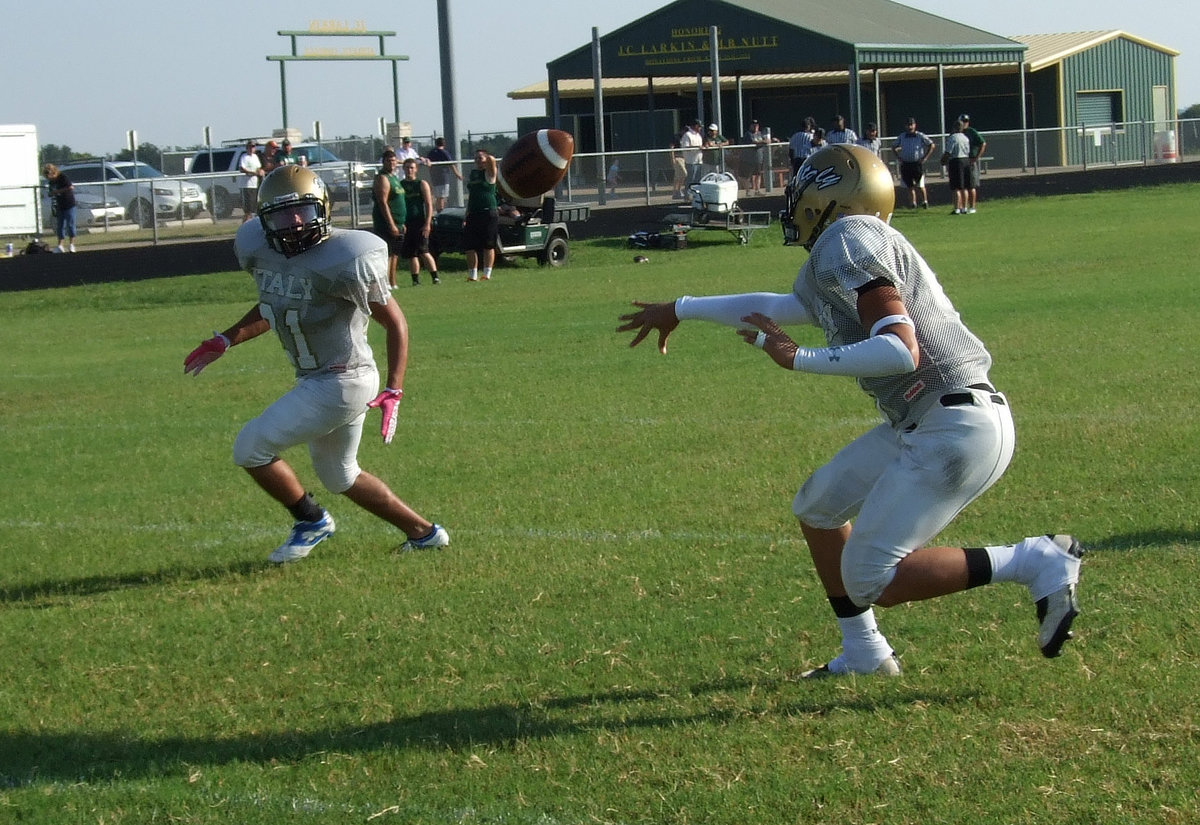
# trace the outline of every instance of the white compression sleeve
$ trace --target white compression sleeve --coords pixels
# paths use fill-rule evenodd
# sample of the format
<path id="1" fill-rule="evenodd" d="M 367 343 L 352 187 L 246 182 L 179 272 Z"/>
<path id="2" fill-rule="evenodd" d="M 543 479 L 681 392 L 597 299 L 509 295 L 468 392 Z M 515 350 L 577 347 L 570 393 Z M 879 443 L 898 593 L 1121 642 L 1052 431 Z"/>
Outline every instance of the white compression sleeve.
<path id="1" fill-rule="evenodd" d="M 793 369 L 806 372 L 867 378 L 902 374 L 914 371 L 916 366 L 911 353 L 903 342 L 895 335 L 884 333 L 847 346 L 815 349 L 799 347 L 793 362 Z"/>
<path id="2" fill-rule="evenodd" d="M 684 296 L 677 299 L 675 303 L 676 316 L 681 320 L 706 320 L 730 326 L 743 326 L 742 318 L 758 311 L 781 325 L 811 324 L 815 321 L 793 293 L 777 293 L 757 292 L 729 295 L 700 297 Z"/>

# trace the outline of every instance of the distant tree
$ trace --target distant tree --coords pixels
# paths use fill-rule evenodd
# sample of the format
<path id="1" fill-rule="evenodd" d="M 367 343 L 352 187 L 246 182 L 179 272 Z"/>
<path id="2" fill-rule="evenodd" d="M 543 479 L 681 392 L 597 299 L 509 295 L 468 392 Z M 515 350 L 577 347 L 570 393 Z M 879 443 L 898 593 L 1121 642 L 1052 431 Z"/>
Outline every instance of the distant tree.
<path id="1" fill-rule="evenodd" d="M 1180 112 L 1178 116 L 1182 119 L 1195 119 L 1200 118 L 1200 103 L 1193 104 Z"/>
<path id="2" fill-rule="evenodd" d="M 516 138 L 509 134 L 497 134 L 493 135 L 484 135 L 472 136 L 471 141 L 464 140 L 460 141 L 461 152 L 460 157 L 464 159 L 473 159 L 476 148 L 484 148 L 496 157 L 502 157 L 507 150 L 515 143 Z"/>
<path id="3" fill-rule="evenodd" d="M 137 150 L 137 160 L 153 167 L 161 170 L 162 166 L 162 150 L 154 144 L 146 142 L 138 145 Z M 133 152 L 126 148 L 122 150 L 114 156 L 114 160 L 121 161 L 133 161 Z"/>
<path id="4" fill-rule="evenodd" d="M 40 148 L 42 163 L 51 163 L 57 166 L 65 164 L 73 161 L 87 158 L 88 155 L 75 152 L 68 146 L 64 145 L 46 144 Z"/>

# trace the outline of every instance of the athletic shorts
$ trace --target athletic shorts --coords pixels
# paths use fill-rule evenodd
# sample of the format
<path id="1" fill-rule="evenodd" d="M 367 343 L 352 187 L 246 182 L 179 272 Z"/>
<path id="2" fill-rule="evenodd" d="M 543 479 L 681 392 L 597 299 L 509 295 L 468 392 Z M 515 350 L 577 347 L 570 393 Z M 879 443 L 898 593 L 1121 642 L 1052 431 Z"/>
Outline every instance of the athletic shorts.
<path id="1" fill-rule="evenodd" d="M 241 191 L 243 211 L 247 213 L 253 214 L 257 212 L 258 204 L 258 189 L 255 187 L 243 187 Z"/>
<path id="2" fill-rule="evenodd" d="M 910 188 L 920 188 L 925 186 L 924 176 L 925 172 L 923 163 L 919 161 L 908 161 L 900 163 L 900 178 L 905 187 Z"/>
<path id="3" fill-rule="evenodd" d="M 968 174 L 969 160 L 966 158 L 950 158 L 947 167 L 949 184 L 951 189 L 958 190 L 968 189 Z"/>
<path id="4" fill-rule="evenodd" d="M 414 225 L 406 225 L 400 256 L 411 259 L 429 253 L 428 235 L 425 231 L 424 222 Z"/>
<path id="5" fill-rule="evenodd" d="M 306 443 L 317 477 L 329 491 L 340 494 L 353 485 L 360 472 L 357 455 L 368 403 L 379 390 L 379 374 L 372 365 L 346 373 L 300 378 L 292 388 L 244 426 L 235 440 L 233 452 L 234 463 L 241 467 L 252 468 L 268 464 L 290 447 Z"/>
<path id="6" fill-rule="evenodd" d="M 480 251 L 495 247 L 497 241 L 499 220 L 497 213 L 469 213 L 463 226 L 462 241 L 462 251 Z"/>
<path id="7" fill-rule="evenodd" d="M 970 163 L 967 169 L 967 189 L 978 189 L 980 184 L 980 172 L 978 159 L 975 163 Z"/>
<path id="8" fill-rule="evenodd" d="M 431 194 L 433 198 L 440 198 L 444 199 L 449 197 L 450 190 L 450 186 L 449 182 L 444 184 L 439 184 L 431 185 Z"/>
<path id="9" fill-rule="evenodd" d="M 387 243 L 389 257 L 402 257 L 404 248 L 404 227 L 401 227 L 401 235 L 396 236 L 391 233 L 390 227 L 386 227 L 378 224 L 373 224 L 371 231 Z"/>
<path id="10" fill-rule="evenodd" d="M 804 524 L 823 529 L 835 529 L 853 519 L 853 529 L 842 555 L 842 578 L 853 601 L 863 607 L 876 601 L 889 583 L 899 562 L 911 552 L 928 544 L 969 504 L 999 479 L 1011 460 L 1015 442 L 1013 422 L 1007 400 L 998 392 L 966 388 L 945 393 L 921 418 L 911 432 L 898 431 L 889 424 L 880 424 L 848 444 L 804 483 L 793 501 L 793 512 Z"/>

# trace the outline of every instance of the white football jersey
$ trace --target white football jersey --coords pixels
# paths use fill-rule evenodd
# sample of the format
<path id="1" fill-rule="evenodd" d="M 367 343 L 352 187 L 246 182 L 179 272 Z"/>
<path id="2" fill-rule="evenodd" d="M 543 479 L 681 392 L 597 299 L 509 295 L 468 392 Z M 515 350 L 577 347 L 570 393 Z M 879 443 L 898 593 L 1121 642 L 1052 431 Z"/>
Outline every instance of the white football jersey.
<path id="1" fill-rule="evenodd" d="M 370 303 L 386 304 L 390 296 L 387 275 L 387 245 L 371 232 L 333 229 L 329 238 L 315 247 L 290 258 L 271 249 L 259 220 L 243 223 L 235 237 L 235 250 L 240 266 L 252 274 L 258 287 L 260 312 L 273 328 L 299 377 L 317 374 L 348 372 L 375 365 L 366 332 L 370 317 Z"/>
<path id="2" fill-rule="evenodd" d="M 871 395 L 886 418 L 895 426 L 911 423 L 937 398 L 948 391 L 986 382 L 992 359 L 981 341 L 966 328 L 928 264 L 901 234 L 876 217 L 856 215 L 838 219 L 821 234 L 795 280 L 794 293 L 823 330 L 829 346 L 846 346 L 869 338 L 869 330 L 862 327 L 857 308 L 858 288 L 882 278 L 896 287 L 914 324 L 920 357 L 916 372 L 883 377 L 857 379 L 862 389 Z"/>

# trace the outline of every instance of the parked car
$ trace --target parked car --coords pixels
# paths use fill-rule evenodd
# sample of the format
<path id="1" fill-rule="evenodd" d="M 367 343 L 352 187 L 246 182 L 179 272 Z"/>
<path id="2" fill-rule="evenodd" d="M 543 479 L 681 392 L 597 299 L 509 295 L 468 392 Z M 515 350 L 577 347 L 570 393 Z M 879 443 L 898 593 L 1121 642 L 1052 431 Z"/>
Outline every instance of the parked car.
<path id="1" fill-rule="evenodd" d="M 91 227 L 122 223 L 127 219 L 125 209 L 111 193 L 106 198 L 98 188 L 75 189 L 76 209 L 76 224 L 78 228 Z M 43 189 L 41 204 L 41 213 L 45 228 L 54 228 L 55 221 L 49 196 Z"/>
<path id="2" fill-rule="evenodd" d="M 213 214 L 218 218 L 229 218 L 241 201 L 239 164 L 246 150 L 243 146 L 206 149 L 198 151 L 184 166 L 191 180 L 205 190 L 213 207 Z M 304 143 L 292 145 L 292 154 L 297 157 L 304 156 L 309 166 L 323 178 L 334 202 L 348 201 L 352 176 L 357 190 L 369 189 L 373 176 L 358 164 L 342 160 L 321 145 Z"/>
<path id="3" fill-rule="evenodd" d="M 144 227 L 152 226 L 155 218 L 166 219 L 193 218 L 206 208 L 206 198 L 197 185 L 183 180 L 167 178 L 162 172 L 142 162 L 120 161 L 88 161 L 66 164 L 59 168 L 74 183 L 76 197 L 90 192 L 102 197 L 113 197 L 123 206 L 128 219 Z"/>

